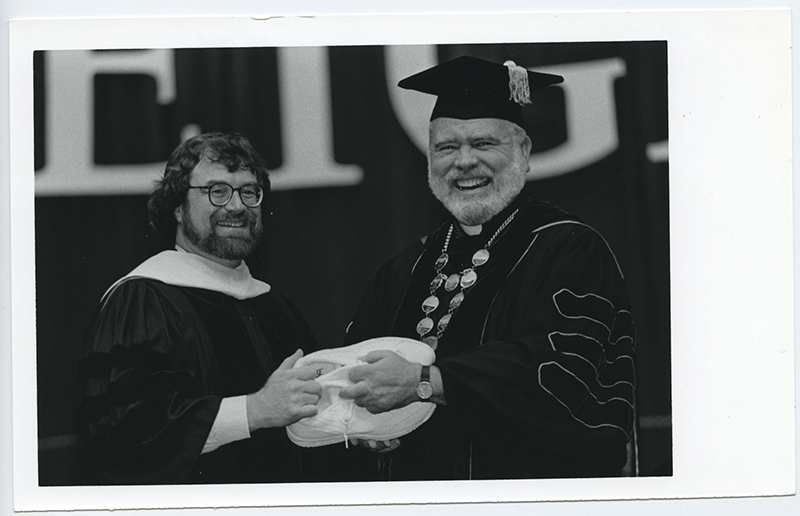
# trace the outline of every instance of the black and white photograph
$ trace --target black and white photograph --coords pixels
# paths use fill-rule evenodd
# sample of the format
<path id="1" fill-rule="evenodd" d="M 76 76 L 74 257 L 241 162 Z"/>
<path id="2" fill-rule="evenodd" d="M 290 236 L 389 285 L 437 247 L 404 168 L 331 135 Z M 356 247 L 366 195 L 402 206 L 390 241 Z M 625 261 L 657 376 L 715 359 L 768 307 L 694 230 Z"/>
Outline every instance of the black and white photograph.
<path id="1" fill-rule="evenodd" d="M 655 42 L 544 44 L 61 51 L 34 53 L 36 133 L 37 357 L 40 485 L 498 479 L 671 474 L 667 113 L 667 43 Z M 292 353 L 335 349 L 377 338 L 368 367 L 309 376 L 306 370 L 281 378 L 298 360 Z M 406 435 L 389 420 L 385 435 L 370 420 L 411 404 L 430 406 L 433 414 Z M 416 391 L 422 366 L 399 359 L 422 341 L 435 353 L 428 372 L 434 392 L 423 399 Z M 250 394 L 242 411 L 242 432 L 214 437 L 229 401 Z M 296 421 L 309 442 L 295 443 L 286 434 Z M 339 399 L 342 379 L 360 389 Z M 242 310 L 258 320 L 252 328 L 242 322 Z M 89 104 L 60 102 L 78 96 Z M 402 356 L 385 354 L 399 344 Z M 189 253 L 203 258 L 185 265 Z"/>
<path id="2" fill-rule="evenodd" d="M 32 347 L 16 357 L 14 392 L 30 396 L 23 423 L 15 423 L 15 448 L 26 461 L 14 471 L 38 495 L 24 494 L 27 510 L 563 500 L 781 494 L 795 462 L 788 450 L 792 368 L 771 349 L 794 349 L 786 311 L 751 311 L 756 325 L 776 320 L 768 354 L 752 366 L 775 381 L 775 456 L 760 457 L 780 481 L 742 482 L 740 492 L 690 483 L 702 475 L 703 453 L 726 456 L 726 432 L 710 446 L 692 442 L 688 461 L 683 438 L 727 407 L 759 396 L 757 389 L 737 399 L 713 368 L 726 368 L 717 350 L 745 345 L 714 332 L 733 325 L 719 317 L 717 278 L 734 272 L 710 256 L 728 256 L 727 226 L 704 240 L 688 219 L 725 225 L 723 212 L 686 210 L 702 196 L 731 193 L 685 165 L 692 160 L 674 151 L 687 141 L 683 61 L 687 46 L 664 31 L 611 31 L 602 37 L 527 37 L 524 31 L 443 38 L 424 37 L 428 21 L 408 18 L 422 33 L 408 42 L 374 37 L 364 20 L 349 24 L 297 19 L 274 21 L 280 35 L 302 26 L 308 38 L 252 35 L 229 22 L 224 38 L 186 38 L 209 20 L 118 21 L 123 32 L 188 25 L 163 40 L 86 38 L 93 44 L 38 44 L 26 29 L 14 63 L 27 62 L 30 75 L 21 82 L 30 132 L 11 133 L 21 151 L 11 174 L 26 170 L 33 261 L 19 277 L 31 281 L 32 295 L 22 301 Z M 773 254 L 768 233 L 760 249 L 777 260 L 754 285 L 772 285 L 787 268 L 786 253 Z M 714 392 L 714 402 L 695 412 L 685 385 L 696 382 Z M 164 501 L 112 497 L 158 486 Z M 777 166 L 769 191 L 788 193 L 778 184 L 792 173 Z M 785 116 L 763 108 L 777 128 L 790 127 Z M 791 158 L 790 138 L 781 136 L 774 145 Z M 343 38 L 353 26 L 369 36 Z M 71 494 L 61 506 L 58 491 Z"/>

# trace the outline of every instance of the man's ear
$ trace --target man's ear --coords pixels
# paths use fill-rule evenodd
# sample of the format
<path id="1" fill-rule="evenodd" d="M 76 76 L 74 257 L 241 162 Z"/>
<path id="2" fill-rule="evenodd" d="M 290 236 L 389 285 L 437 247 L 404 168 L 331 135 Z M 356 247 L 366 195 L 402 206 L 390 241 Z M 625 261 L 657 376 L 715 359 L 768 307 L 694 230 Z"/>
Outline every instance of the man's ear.
<path id="1" fill-rule="evenodd" d="M 181 223 L 182 225 L 182 206 L 177 206 L 179 207 L 176 207 L 173 213 L 174 213 L 175 219 L 180 227 Z"/>
<path id="2" fill-rule="evenodd" d="M 521 145 L 522 152 L 525 159 L 525 166 L 524 164 L 525 174 L 531 171 L 530 170 L 530 156 L 532 148 L 532 142 L 529 136 L 526 136 L 522 142 Z"/>

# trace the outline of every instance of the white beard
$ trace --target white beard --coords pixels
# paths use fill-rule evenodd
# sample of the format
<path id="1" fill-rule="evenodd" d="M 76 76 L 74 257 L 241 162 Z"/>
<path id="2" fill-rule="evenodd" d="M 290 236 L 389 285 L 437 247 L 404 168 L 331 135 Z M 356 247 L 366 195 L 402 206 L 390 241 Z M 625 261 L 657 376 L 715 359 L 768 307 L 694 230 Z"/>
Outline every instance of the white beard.
<path id="1" fill-rule="evenodd" d="M 430 165 L 428 176 L 430 188 L 433 194 L 460 223 L 469 226 L 476 226 L 486 222 L 498 214 L 514 200 L 524 187 L 526 182 L 527 158 L 520 154 L 506 169 L 492 177 L 492 183 L 485 187 L 487 191 L 480 196 L 466 195 L 462 194 L 451 182 L 462 177 L 469 177 L 472 172 L 460 173 L 456 171 L 451 171 L 442 178 L 430 172 Z"/>

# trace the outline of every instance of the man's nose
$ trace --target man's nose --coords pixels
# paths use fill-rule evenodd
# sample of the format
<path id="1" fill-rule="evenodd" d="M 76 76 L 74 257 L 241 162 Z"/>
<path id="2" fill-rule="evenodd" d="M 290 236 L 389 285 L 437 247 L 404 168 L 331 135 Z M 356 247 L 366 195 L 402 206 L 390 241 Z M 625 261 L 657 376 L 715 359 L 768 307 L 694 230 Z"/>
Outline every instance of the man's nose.
<path id="1" fill-rule="evenodd" d="M 236 190 L 232 192 L 231 200 L 230 198 L 229 202 L 225 205 L 225 209 L 229 211 L 242 211 L 245 207 L 241 199 L 241 194 L 239 190 Z"/>
<path id="2" fill-rule="evenodd" d="M 468 169 L 476 165 L 478 160 L 474 149 L 468 145 L 464 145 L 459 148 L 456 157 L 454 165 L 458 168 L 463 169 Z"/>

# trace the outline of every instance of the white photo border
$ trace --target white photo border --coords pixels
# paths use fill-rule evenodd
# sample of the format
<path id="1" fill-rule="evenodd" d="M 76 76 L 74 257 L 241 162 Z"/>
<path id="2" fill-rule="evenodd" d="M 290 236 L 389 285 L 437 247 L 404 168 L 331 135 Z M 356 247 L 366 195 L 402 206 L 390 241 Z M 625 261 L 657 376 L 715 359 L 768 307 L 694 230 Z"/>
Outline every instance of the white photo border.
<path id="1" fill-rule="evenodd" d="M 724 497 L 787 495 L 795 491 L 795 450 L 792 222 L 791 16 L 789 11 L 719 11 L 713 12 L 355 16 L 288 17 L 259 20 L 244 17 L 214 18 L 13 21 L 10 25 L 10 204 L 11 222 L 14 508 L 21 511 L 44 510 L 450 503 Z M 429 483 L 253 485 L 124 487 L 39 487 L 36 432 L 35 327 L 33 169 L 33 51 L 61 49 L 367 45 L 524 42 L 620 41 L 667 40 L 669 63 L 670 196 L 674 473 L 673 477 L 567 480 L 484 481 Z"/>

